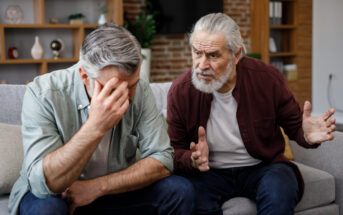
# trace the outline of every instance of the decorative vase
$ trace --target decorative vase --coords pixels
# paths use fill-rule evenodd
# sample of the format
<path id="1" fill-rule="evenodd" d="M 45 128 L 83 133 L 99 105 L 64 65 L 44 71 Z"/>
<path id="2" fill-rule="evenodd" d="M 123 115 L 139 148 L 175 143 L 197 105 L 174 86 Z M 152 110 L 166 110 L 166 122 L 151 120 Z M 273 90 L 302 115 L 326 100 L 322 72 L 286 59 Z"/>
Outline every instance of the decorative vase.
<path id="1" fill-rule="evenodd" d="M 150 71 L 151 53 L 151 49 L 147 48 L 142 48 L 141 50 L 143 61 L 142 59 L 140 74 L 140 79 L 146 80 L 148 83 L 150 79 Z"/>
<path id="2" fill-rule="evenodd" d="M 100 16 L 98 20 L 98 24 L 101 25 L 105 24 L 107 22 L 105 14 L 100 14 Z"/>
<path id="3" fill-rule="evenodd" d="M 32 45 L 31 54 L 33 59 L 42 59 L 43 55 L 44 55 L 44 51 L 40 43 L 39 38 L 37 35 L 35 38 L 35 42 L 33 46 Z"/>

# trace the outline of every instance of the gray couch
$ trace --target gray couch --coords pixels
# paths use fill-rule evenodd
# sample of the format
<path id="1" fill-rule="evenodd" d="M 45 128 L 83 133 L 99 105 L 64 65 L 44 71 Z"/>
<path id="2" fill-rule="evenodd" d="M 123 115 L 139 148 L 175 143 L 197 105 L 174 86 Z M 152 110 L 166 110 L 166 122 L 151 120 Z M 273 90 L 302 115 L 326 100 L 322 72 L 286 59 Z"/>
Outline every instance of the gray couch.
<path id="1" fill-rule="evenodd" d="M 305 182 L 305 192 L 301 201 L 297 206 L 295 211 L 297 215 L 343 215 L 343 212 L 339 213 L 339 206 L 343 207 L 343 171 L 340 169 L 343 165 L 343 133 L 339 132 L 335 132 L 335 140 L 324 144 L 317 149 L 304 149 L 300 147 L 295 143 L 291 141 L 291 145 L 295 160 L 303 175 Z M 8 214 L 7 203 L 8 205 L 8 193 L 15 180 L 19 175 L 23 155 L 21 143 L 20 123 L 21 125 L 20 115 L 22 98 L 26 87 L 22 85 L 0 85 L 0 215 Z M 224 203 L 223 210 L 225 215 L 251 215 L 256 214 L 255 202 L 245 198 L 234 198 Z M 162 84 L 151 84 L 156 100 L 157 105 L 160 112 L 165 114 L 167 93 L 171 83 L 164 83 Z"/>

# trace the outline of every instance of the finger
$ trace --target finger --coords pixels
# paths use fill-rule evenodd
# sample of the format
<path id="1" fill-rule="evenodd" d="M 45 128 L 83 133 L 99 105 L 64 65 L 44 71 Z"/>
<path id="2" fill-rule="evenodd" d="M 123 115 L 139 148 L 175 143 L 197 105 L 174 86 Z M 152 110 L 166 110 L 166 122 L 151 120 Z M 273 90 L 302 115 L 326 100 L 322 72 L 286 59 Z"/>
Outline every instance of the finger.
<path id="1" fill-rule="evenodd" d="M 62 199 L 66 199 L 67 197 L 67 192 L 65 191 L 61 193 L 61 197 Z"/>
<path id="2" fill-rule="evenodd" d="M 201 172 L 205 172 L 209 170 L 210 169 L 208 165 L 200 165 L 202 166 L 198 166 L 198 168 Z"/>
<path id="3" fill-rule="evenodd" d="M 208 163 L 207 159 L 199 159 L 195 160 L 195 161 L 197 165 L 197 166 L 206 165 L 204 164 L 208 165 Z"/>
<path id="4" fill-rule="evenodd" d="M 336 120 L 333 116 L 332 118 L 328 119 L 326 122 L 327 127 L 330 127 L 331 125 L 335 124 Z"/>
<path id="5" fill-rule="evenodd" d="M 201 155 L 199 151 L 194 151 L 196 152 L 192 152 L 191 156 L 194 160 L 198 160 L 200 156 Z"/>
<path id="6" fill-rule="evenodd" d="M 196 150 L 196 146 L 194 142 L 191 142 L 190 146 L 190 150 L 193 152 L 197 151 Z"/>
<path id="7" fill-rule="evenodd" d="M 332 116 L 335 112 L 335 109 L 333 108 L 331 108 L 327 110 L 322 116 L 324 120 L 326 120 Z"/>
<path id="8" fill-rule="evenodd" d="M 69 213 L 72 214 L 73 214 L 76 208 L 75 204 L 73 204 L 69 206 Z"/>
<path id="9" fill-rule="evenodd" d="M 108 99 L 111 104 L 117 103 L 119 99 L 123 96 L 127 98 L 128 98 L 128 93 L 127 82 L 122 82 L 118 87 L 111 92 L 111 94 Z M 124 97 L 121 101 L 120 99 L 121 103 L 118 105 L 120 106 L 124 103 L 125 99 Z"/>
<path id="10" fill-rule="evenodd" d="M 110 79 L 103 87 L 99 95 L 99 96 L 106 97 L 111 94 L 113 90 L 115 90 L 118 85 L 118 80 L 115 76 L 114 78 Z"/>
<path id="11" fill-rule="evenodd" d="M 125 104 L 121 104 L 123 105 L 118 109 L 119 114 L 123 115 L 125 113 L 129 106 L 129 99 L 127 98 L 124 103 Z"/>
<path id="12" fill-rule="evenodd" d="M 303 113 L 303 117 L 306 118 L 311 117 L 311 103 L 309 101 L 305 101 L 304 106 Z"/>
<path id="13" fill-rule="evenodd" d="M 97 97 L 101 91 L 102 87 L 100 83 L 99 84 L 98 80 L 94 80 L 94 85 L 95 83 L 94 90 L 92 97 Z"/>
<path id="14" fill-rule="evenodd" d="M 206 141 L 205 134 L 205 130 L 203 126 L 200 126 L 198 130 L 198 142 L 202 142 Z"/>
<path id="15" fill-rule="evenodd" d="M 335 125 L 331 125 L 329 129 L 330 134 L 331 133 L 335 131 L 336 131 L 336 126 Z"/>
<path id="16" fill-rule="evenodd" d="M 109 103 L 114 104 L 113 107 L 113 108 L 117 109 L 121 107 L 126 101 L 127 100 L 129 99 L 128 93 L 128 89 L 127 88 L 122 92 L 118 92 L 114 93 L 114 91 L 109 98 L 108 102 L 111 102 Z"/>

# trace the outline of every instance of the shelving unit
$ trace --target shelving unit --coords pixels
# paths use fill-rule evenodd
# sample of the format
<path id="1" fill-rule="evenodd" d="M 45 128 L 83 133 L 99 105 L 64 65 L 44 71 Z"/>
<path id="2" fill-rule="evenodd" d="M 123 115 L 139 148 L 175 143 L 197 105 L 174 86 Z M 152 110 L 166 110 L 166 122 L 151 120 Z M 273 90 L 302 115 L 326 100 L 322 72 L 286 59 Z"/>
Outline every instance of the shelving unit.
<path id="1" fill-rule="evenodd" d="M 311 82 L 312 28 L 312 0 L 251 0 L 251 52 L 260 54 L 263 61 L 267 63 L 281 62 L 281 65 L 291 64 L 295 64 L 297 67 L 297 78 L 292 78 L 292 80 L 288 80 L 288 85 L 298 101 L 301 107 L 305 100 L 311 100 Z M 269 7 L 270 7 L 270 2 L 278 2 L 282 4 L 282 13 L 281 24 L 275 25 L 271 23 Z M 270 37 L 277 38 L 276 45 L 277 49 L 276 52 L 271 52 L 270 45 Z M 281 67 L 281 72 L 283 72 L 282 65 Z"/>
<path id="2" fill-rule="evenodd" d="M 80 49 L 85 36 L 89 31 L 97 27 L 97 24 L 69 24 L 65 23 L 57 24 L 48 24 L 48 21 L 51 17 L 51 13 L 55 9 L 50 5 L 63 4 L 69 4 L 73 1 L 45 0 L 33 0 L 33 9 L 31 16 L 33 13 L 33 23 L 17 24 L 8 24 L 0 23 L 0 68 L 8 64 L 13 66 L 21 64 L 36 65 L 38 75 L 44 74 L 48 72 L 48 66 L 52 65 L 70 63 L 74 63 L 78 61 Z M 19 59 L 9 59 L 7 56 L 7 51 L 12 42 L 14 43 L 26 45 L 25 43 L 32 42 L 31 46 L 33 45 L 33 41 L 19 41 L 13 38 L 18 36 L 19 37 L 23 34 L 35 34 L 40 35 L 41 31 L 45 34 L 51 33 L 53 40 L 59 31 L 61 31 L 65 34 L 67 34 L 70 53 L 65 54 L 69 57 L 61 58 L 56 60 L 50 57 L 46 54 L 43 59 L 35 60 L 28 54 L 30 52 L 27 47 L 22 51 L 24 56 L 19 56 Z M 123 25 L 123 0 L 106 0 L 105 2 L 108 9 L 107 18 L 108 21 Z M 74 13 L 78 13 L 78 9 L 72 8 Z M 86 4 L 88 1 L 78 1 Z M 30 11 L 25 10 L 25 13 L 30 13 Z M 0 76 L 3 71 L 0 69 Z M 96 10 L 96 8 L 92 8 L 92 10 Z M 62 7 L 64 5 L 57 5 Z M 23 36 L 25 40 L 28 39 Z M 47 53 L 49 50 L 45 50 Z"/>

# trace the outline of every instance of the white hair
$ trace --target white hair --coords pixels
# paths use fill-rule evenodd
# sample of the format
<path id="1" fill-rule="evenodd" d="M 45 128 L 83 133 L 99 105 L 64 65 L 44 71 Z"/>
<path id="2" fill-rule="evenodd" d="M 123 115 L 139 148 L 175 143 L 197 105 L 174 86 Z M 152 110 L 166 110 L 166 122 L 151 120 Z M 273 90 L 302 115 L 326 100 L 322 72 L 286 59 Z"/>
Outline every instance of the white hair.
<path id="1" fill-rule="evenodd" d="M 246 49 L 241 35 L 239 27 L 234 20 L 225 14 L 221 13 L 213 13 L 204 16 L 197 21 L 192 30 L 190 34 L 190 45 L 192 45 L 193 37 L 194 33 L 199 31 L 203 31 L 211 34 L 214 33 L 223 33 L 226 39 L 227 46 L 232 55 L 236 54 L 242 46 L 241 58 L 246 52 Z"/>

